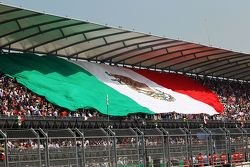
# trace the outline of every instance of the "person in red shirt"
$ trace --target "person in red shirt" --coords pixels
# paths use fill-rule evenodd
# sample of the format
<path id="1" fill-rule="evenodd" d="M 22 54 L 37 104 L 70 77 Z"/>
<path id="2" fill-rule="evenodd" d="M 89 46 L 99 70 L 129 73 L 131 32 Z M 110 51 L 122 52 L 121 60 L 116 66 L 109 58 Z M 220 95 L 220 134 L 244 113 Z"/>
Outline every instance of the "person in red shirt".
<path id="1" fill-rule="evenodd" d="M 5 160 L 5 156 L 4 152 L 1 152 L 1 161 L 4 161 Z"/>
<path id="2" fill-rule="evenodd" d="M 217 163 L 218 159 L 217 154 L 213 154 L 213 165 L 217 165 Z"/>
<path id="3" fill-rule="evenodd" d="M 68 116 L 68 112 L 66 111 L 62 111 L 61 113 L 61 117 L 67 117 Z"/>
<path id="4" fill-rule="evenodd" d="M 201 153 L 199 153 L 197 157 L 198 163 L 198 167 L 200 167 L 204 166 L 204 161 Z"/>
<path id="5" fill-rule="evenodd" d="M 232 163 L 237 163 L 238 162 L 239 154 L 237 153 L 233 153 L 232 156 Z"/>
<path id="6" fill-rule="evenodd" d="M 213 163 L 212 157 L 210 153 L 208 157 L 209 159 L 209 165 L 212 165 Z"/>
<path id="7" fill-rule="evenodd" d="M 239 162 L 244 162 L 244 155 L 241 151 L 239 154 Z"/>
<path id="8" fill-rule="evenodd" d="M 221 154 L 220 159 L 221 157 L 221 165 L 223 165 L 227 164 L 227 158 L 226 154 Z"/>

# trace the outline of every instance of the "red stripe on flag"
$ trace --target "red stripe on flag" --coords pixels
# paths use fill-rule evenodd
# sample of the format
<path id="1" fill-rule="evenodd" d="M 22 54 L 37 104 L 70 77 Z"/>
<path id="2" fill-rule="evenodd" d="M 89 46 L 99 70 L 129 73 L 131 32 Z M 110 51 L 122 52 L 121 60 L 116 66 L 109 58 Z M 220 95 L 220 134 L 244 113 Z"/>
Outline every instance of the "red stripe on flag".
<path id="1" fill-rule="evenodd" d="M 177 92 L 180 93 L 187 95 L 195 99 L 205 103 L 213 107 L 217 112 L 221 113 L 224 111 L 224 107 L 220 102 L 218 96 L 210 90 L 204 87 L 203 85 L 196 81 L 186 76 L 178 74 L 170 73 L 162 73 L 148 70 L 140 69 L 132 69 L 136 72 L 151 80 L 159 85 Z"/>

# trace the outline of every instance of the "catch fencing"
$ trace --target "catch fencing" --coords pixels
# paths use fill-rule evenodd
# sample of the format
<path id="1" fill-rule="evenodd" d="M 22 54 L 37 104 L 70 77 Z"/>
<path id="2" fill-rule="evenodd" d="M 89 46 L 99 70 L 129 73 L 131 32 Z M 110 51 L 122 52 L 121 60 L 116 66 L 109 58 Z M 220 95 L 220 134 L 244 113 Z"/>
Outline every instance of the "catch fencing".
<path id="1" fill-rule="evenodd" d="M 175 166 L 212 166 L 235 165 L 244 163 L 250 161 L 250 129 L 236 128 L 199 128 L 195 129 L 177 128 L 165 129 L 167 128 L 151 128 L 149 129 L 137 128 L 117 129 L 111 128 L 101 128 L 97 129 L 69 129 L 49 130 L 37 129 L 15 130 L 0 130 L 0 153 L 1 151 L 0 164 L 1 167 L 30 167 L 32 166 L 43 167 L 109 167 L 113 166 L 120 167 L 145 167 L 152 166 L 156 167 Z"/>

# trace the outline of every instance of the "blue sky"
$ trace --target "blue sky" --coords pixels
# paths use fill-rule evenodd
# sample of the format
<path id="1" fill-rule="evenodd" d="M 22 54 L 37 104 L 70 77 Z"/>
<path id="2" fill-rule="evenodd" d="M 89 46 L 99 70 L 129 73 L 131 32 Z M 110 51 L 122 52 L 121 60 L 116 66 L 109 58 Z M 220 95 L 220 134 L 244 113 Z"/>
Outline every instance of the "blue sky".
<path id="1" fill-rule="evenodd" d="M 47 13 L 71 17 L 75 18 L 116 27 L 121 26 L 126 29 L 142 32 L 155 34 L 156 35 L 193 42 L 241 52 L 250 53 L 250 9 L 250 0 L 243 0 L 239 1 L 233 0 L 154 0 L 70 0 L 13 0 L 1 0 L 2 3 L 21 7 L 38 11 L 43 11 Z"/>

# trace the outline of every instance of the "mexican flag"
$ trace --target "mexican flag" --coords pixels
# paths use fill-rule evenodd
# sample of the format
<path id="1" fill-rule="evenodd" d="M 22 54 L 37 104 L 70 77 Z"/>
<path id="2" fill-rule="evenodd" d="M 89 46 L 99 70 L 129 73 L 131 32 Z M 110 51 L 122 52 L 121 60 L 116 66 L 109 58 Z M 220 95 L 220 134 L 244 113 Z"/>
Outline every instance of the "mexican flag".
<path id="1" fill-rule="evenodd" d="M 200 84 L 189 78 L 184 76 L 154 72 L 146 70 L 135 70 L 131 69 L 81 61 L 70 61 L 53 56 L 40 56 L 33 54 L 26 54 L 10 53 L 10 54 L 0 54 L 0 71 L 12 77 L 15 77 L 17 81 L 25 86 L 32 91 L 44 97 L 50 102 L 73 111 L 80 108 L 96 108 L 100 113 L 116 116 L 123 116 L 134 113 L 145 113 L 149 114 L 174 112 L 188 114 L 194 114 L 205 113 L 210 115 L 217 114 L 223 111 L 223 107 L 219 101 L 217 95 L 205 88 Z M 107 111 L 108 104 L 108 113 Z"/>

